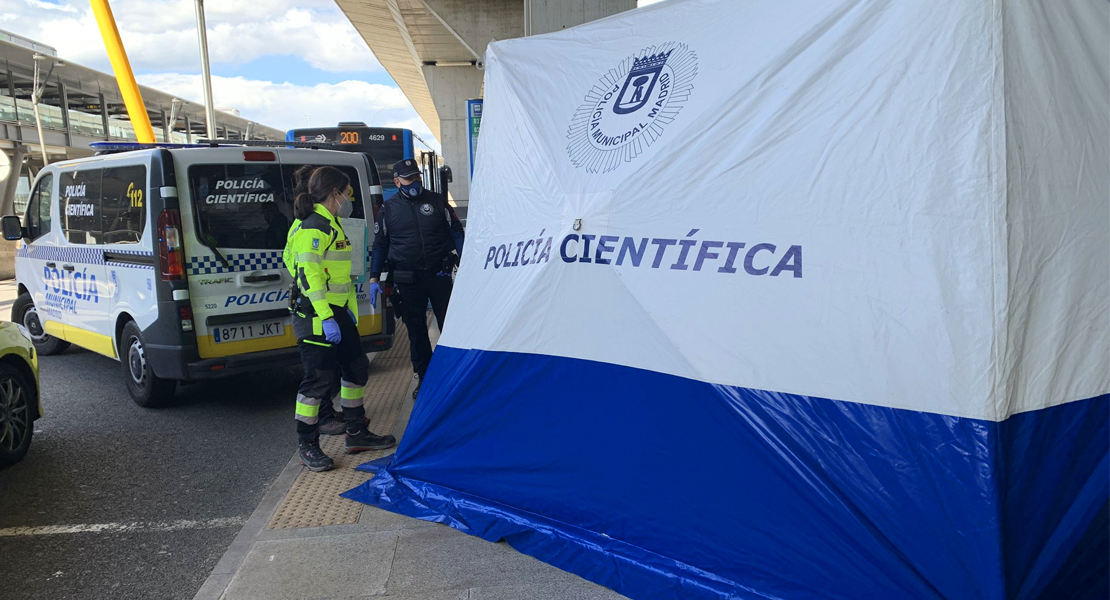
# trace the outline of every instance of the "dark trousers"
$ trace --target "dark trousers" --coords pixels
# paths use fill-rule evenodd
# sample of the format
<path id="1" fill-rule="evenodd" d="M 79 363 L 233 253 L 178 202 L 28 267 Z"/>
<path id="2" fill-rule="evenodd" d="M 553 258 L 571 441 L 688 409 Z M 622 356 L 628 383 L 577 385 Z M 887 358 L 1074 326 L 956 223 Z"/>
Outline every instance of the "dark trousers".
<path id="1" fill-rule="evenodd" d="M 441 331 L 442 331 L 453 284 L 450 275 L 440 275 L 433 272 L 417 272 L 412 283 L 397 283 L 401 293 L 404 314 L 403 319 L 407 328 L 410 345 L 410 357 L 414 372 L 422 378 L 426 372 L 432 356 L 432 350 L 427 328 L 426 311 L 429 300 Z"/>
<path id="2" fill-rule="evenodd" d="M 364 427 L 363 391 L 369 377 L 369 361 L 362 349 L 356 323 L 351 319 L 346 309 L 333 305 L 334 318 L 340 327 L 342 338 L 338 344 L 329 344 L 322 335 L 313 333 L 312 317 L 293 316 L 294 330 L 297 334 L 301 358 L 304 368 L 304 378 L 298 390 L 296 420 L 299 441 L 317 441 L 319 434 L 318 429 L 319 419 L 333 414 L 332 399 L 336 393 L 340 393 L 344 420 L 347 424 L 347 431 L 354 433 Z"/>

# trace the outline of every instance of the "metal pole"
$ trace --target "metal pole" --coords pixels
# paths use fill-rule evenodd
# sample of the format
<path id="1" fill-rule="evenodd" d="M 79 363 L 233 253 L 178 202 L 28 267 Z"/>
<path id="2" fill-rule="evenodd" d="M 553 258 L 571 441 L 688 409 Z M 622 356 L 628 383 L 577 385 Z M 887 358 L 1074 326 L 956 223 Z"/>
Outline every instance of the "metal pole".
<path id="1" fill-rule="evenodd" d="M 72 136 L 72 125 L 69 112 L 68 103 L 68 94 L 66 85 L 59 79 L 58 84 L 60 95 L 63 125 L 65 129 L 65 139 L 67 147 L 73 147 Z"/>
<path id="2" fill-rule="evenodd" d="M 167 135 L 167 142 L 173 142 L 173 134 L 175 130 L 177 121 L 181 114 L 181 110 L 185 103 L 181 99 L 174 98 L 171 103 L 171 110 L 168 118 L 169 132 Z"/>
<path id="3" fill-rule="evenodd" d="M 32 102 L 39 141 L 40 149 L 44 166 L 49 164 L 44 138 L 39 107 L 40 100 L 45 87 L 45 81 L 40 88 L 39 81 L 40 61 L 35 59 L 34 72 L 34 78 L 32 94 Z M 51 71 L 54 68 L 52 64 Z"/>
<path id="4" fill-rule="evenodd" d="M 206 125 L 208 139 L 216 139 L 215 112 L 211 82 L 211 76 L 206 35 L 206 29 L 204 13 L 203 0 L 195 0 L 198 35 L 201 56 L 202 76 L 206 109 Z"/>
<path id="5" fill-rule="evenodd" d="M 104 139 L 107 141 L 111 139 L 110 128 L 110 120 L 107 108 L 106 101 L 104 94 L 100 93 L 98 96 L 101 110 L 102 124 L 104 132 Z"/>

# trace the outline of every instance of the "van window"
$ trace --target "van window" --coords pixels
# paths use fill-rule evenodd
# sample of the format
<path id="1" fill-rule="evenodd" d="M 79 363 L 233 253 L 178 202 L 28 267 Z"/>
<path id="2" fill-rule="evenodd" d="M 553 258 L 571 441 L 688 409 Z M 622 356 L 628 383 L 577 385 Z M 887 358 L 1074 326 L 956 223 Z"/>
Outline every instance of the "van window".
<path id="1" fill-rule="evenodd" d="M 196 165 L 189 168 L 189 179 L 197 218 L 197 235 L 206 245 L 233 248 L 280 249 L 284 247 L 286 233 L 292 221 L 292 201 L 282 183 L 281 167 L 275 163 L 262 164 Z"/>
<path id="2" fill-rule="evenodd" d="M 348 178 L 351 185 L 353 196 L 351 199 L 354 204 L 350 218 L 361 219 L 365 218 L 365 209 L 363 205 L 361 184 L 358 170 L 353 167 L 338 165 L 328 165 L 343 172 Z M 282 165 L 284 180 L 284 184 L 292 195 L 294 188 L 294 178 L 296 171 L 305 165 L 287 164 Z"/>
<path id="3" fill-rule="evenodd" d="M 113 244 L 139 243 L 145 228 L 145 215 L 147 176 L 147 168 L 143 165 L 136 165 L 104 169 L 102 177 L 101 192 L 103 242 Z"/>
<path id="4" fill-rule="evenodd" d="M 281 165 L 268 164 L 193 165 L 189 169 L 188 175 L 197 221 L 197 236 L 208 245 L 227 248 L 262 249 L 283 249 L 286 243 L 288 230 L 294 220 L 293 211 L 294 190 L 293 174 L 302 165 Z M 365 213 L 362 203 L 361 181 L 355 168 L 347 166 L 336 166 L 350 177 L 356 199 L 352 218 L 362 218 Z"/>
<path id="5" fill-rule="evenodd" d="M 100 203 L 101 169 L 91 169 L 62 173 L 59 194 L 62 228 L 67 240 L 72 243 L 81 244 L 94 244 L 98 242 L 101 234 L 100 217 Z"/>
<path id="6" fill-rule="evenodd" d="M 24 222 L 32 240 L 40 237 L 51 230 L 51 208 L 53 173 L 47 173 L 39 181 L 28 202 Z"/>

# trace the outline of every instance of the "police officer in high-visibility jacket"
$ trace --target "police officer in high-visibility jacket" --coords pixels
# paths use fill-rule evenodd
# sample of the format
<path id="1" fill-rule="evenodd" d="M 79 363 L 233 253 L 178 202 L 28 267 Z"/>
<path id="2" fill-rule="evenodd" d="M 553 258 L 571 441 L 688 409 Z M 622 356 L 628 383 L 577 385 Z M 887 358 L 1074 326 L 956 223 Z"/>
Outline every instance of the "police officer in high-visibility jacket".
<path id="1" fill-rule="evenodd" d="M 299 220 L 290 229 L 283 257 L 286 266 L 294 279 L 293 328 L 298 340 L 305 373 L 296 401 L 296 418 L 300 460 L 312 471 L 325 471 L 334 467 L 333 460 L 320 449 L 318 422 L 321 404 L 330 403 L 335 391 L 339 387 L 346 434 L 346 453 L 389 448 L 396 442 L 392 435 L 380 436 L 368 431 L 363 404 L 364 388 L 369 376 L 369 361 L 362 349 L 358 330 L 356 290 L 351 280 L 351 245 L 337 217 L 349 216 L 352 210 L 348 177 L 337 169 L 325 166 L 314 169 L 294 202 L 294 216 Z"/>
<path id="2" fill-rule="evenodd" d="M 399 289 L 403 299 L 404 321 L 407 327 L 410 344 L 410 356 L 416 381 L 415 397 L 428 367 L 432 354 L 426 319 L 426 307 L 430 302 L 440 328 L 442 330 L 452 288 L 452 271 L 461 256 L 464 238 L 462 225 L 455 212 L 442 195 L 422 188 L 419 164 L 414 159 L 397 162 L 393 168 L 394 182 L 399 191 L 386 200 L 377 213 L 369 289 L 371 303 L 382 292 L 378 281 L 388 259 L 391 269 L 391 278 Z"/>

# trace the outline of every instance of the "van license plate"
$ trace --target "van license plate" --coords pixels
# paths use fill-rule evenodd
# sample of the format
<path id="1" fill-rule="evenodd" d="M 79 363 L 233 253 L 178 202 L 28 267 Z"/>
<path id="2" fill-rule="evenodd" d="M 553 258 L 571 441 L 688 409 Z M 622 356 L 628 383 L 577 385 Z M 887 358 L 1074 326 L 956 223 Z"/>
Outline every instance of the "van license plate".
<path id="1" fill-rule="evenodd" d="M 284 324 L 280 321 L 266 321 L 215 327 L 213 331 L 214 341 L 218 343 L 278 336 L 284 335 Z"/>

